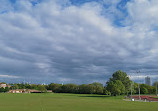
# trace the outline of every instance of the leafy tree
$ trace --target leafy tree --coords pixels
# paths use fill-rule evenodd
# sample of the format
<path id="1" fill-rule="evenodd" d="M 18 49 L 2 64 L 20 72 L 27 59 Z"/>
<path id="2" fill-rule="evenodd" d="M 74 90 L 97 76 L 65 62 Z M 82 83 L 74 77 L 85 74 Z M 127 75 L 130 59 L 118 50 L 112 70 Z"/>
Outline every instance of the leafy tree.
<path id="1" fill-rule="evenodd" d="M 158 82 L 157 81 L 153 83 L 153 87 L 154 85 L 156 88 L 156 85 L 158 89 Z"/>
<path id="2" fill-rule="evenodd" d="M 77 93 L 78 86 L 75 84 L 66 84 L 61 87 L 63 93 Z"/>
<path id="3" fill-rule="evenodd" d="M 148 94 L 148 92 L 147 88 L 143 87 L 142 87 L 140 91 L 141 91 L 141 94 Z"/>
<path id="4" fill-rule="evenodd" d="M 138 87 L 138 83 L 136 83 L 134 82 L 132 86 L 132 90 L 133 92 L 131 93 L 136 94 L 134 93 L 138 94 L 139 93 L 138 90 L 139 92 Z"/>
<path id="5" fill-rule="evenodd" d="M 115 72 L 112 76 L 112 79 L 111 77 L 109 81 L 111 82 L 111 81 L 115 82 L 113 81 L 118 80 L 122 82 L 122 83 L 125 87 L 125 93 L 127 93 L 127 95 L 130 90 L 132 81 L 130 80 L 126 73 L 121 71 L 122 70 L 119 70 Z M 108 85 L 108 82 L 107 83 Z"/>
<path id="6" fill-rule="evenodd" d="M 112 95 L 116 96 L 122 94 L 126 93 L 125 92 L 125 86 L 123 84 L 120 80 L 114 80 L 116 81 L 112 81 L 108 82 L 107 87 L 106 86 L 107 91 L 109 91 Z"/>
<path id="7" fill-rule="evenodd" d="M 44 85 L 40 85 L 39 83 L 38 87 L 38 91 L 39 90 L 42 92 L 47 92 L 47 90 Z"/>
<path id="8" fill-rule="evenodd" d="M 9 88 L 7 87 L 5 87 L 4 92 L 8 92 L 9 90 Z"/>
<path id="9" fill-rule="evenodd" d="M 27 83 L 23 85 L 25 86 L 24 87 L 27 89 L 31 89 L 31 85 Z"/>
<path id="10" fill-rule="evenodd" d="M 140 89 L 142 94 L 151 94 L 155 93 L 155 88 L 156 87 L 145 84 L 140 84 Z"/>
<path id="11" fill-rule="evenodd" d="M 12 89 L 19 89 L 19 86 L 17 84 L 13 84 L 11 88 Z"/>
<path id="12" fill-rule="evenodd" d="M 102 86 L 104 85 L 98 82 L 95 82 L 91 84 L 94 86 L 104 87 Z"/>
<path id="13" fill-rule="evenodd" d="M 5 90 L 2 86 L 0 89 L 0 92 L 5 92 Z"/>
<path id="14" fill-rule="evenodd" d="M 104 90 L 103 84 L 97 82 L 93 82 L 95 83 L 92 83 L 94 90 L 94 94 L 103 94 L 103 88 Z"/>
<path id="15" fill-rule="evenodd" d="M 19 83 L 15 85 L 19 86 L 18 87 L 18 89 L 25 89 L 26 88 L 24 83 Z"/>
<path id="16" fill-rule="evenodd" d="M 107 95 L 111 95 L 110 91 L 108 91 L 105 87 L 103 90 L 103 94 Z"/>
<path id="17" fill-rule="evenodd" d="M 38 87 L 36 84 L 31 84 L 30 87 L 30 89 L 36 89 L 37 91 Z"/>
<path id="18" fill-rule="evenodd" d="M 53 91 L 51 92 L 60 93 L 61 92 L 61 88 L 62 86 L 63 85 L 59 84 L 52 83 L 48 85 L 50 91 L 51 90 Z"/>
<path id="19" fill-rule="evenodd" d="M 81 94 L 93 94 L 94 92 L 94 86 L 91 84 L 86 85 L 88 84 L 81 84 L 83 85 L 79 85 L 78 93 L 79 92 Z"/>

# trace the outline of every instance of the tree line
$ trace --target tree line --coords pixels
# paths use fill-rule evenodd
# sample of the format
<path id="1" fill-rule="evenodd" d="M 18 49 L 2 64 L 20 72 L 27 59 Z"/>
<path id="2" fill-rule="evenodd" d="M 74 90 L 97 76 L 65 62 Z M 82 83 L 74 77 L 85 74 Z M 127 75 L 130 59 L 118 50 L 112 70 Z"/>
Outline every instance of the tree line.
<path id="1" fill-rule="evenodd" d="M 34 84 L 21 83 L 17 84 L 10 84 L 11 87 L 9 88 L 11 89 L 34 89 L 39 90 L 42 92 L 47 92 L 47 90 L 51 90 L 55 93 L 68 93 L 85 94 L 98 94 L 111 95 L 115 96 L 120 95 L 125 95 L 123 94 L 129 95 L 131 92 L 131 88 L 133 94 L 138 94 L 138 84 L 130 80 L 126 73 L 120 70 L 113 73 L 113 74 L 111 78 L 107 81 L 105 85 L 102 84 L 98 82 L 96 82 L 89 84 L 83 84 L 79 85 L 70 83 L 71 84 L 67 84 L 61 85 L 63 84 L 52 83 L 48 85 Z M 156 83 L 155 82 L 154 86 L 150 86 L 145 84 L 140 84 L 140 88 L 141 94 L 155 94 L 156 90 L 155 85 L 156 87 Z M 6 89 L 2 88 L 0 88 L 0 92 L 6 92 L 9 90 L 6 86 Z"/>
<path id="2" fill-rule="evenodd" d="M 7 87 L 3 88 L 2 86 L 0 89 L 0 92 L 8 92 L 9 90 L 9 88 Z"/>
<path id="3" fill-rule="evenodd" d="M 80 85 L 72 84 L 66 84 L 64 85 L 52 83 L 48 85 L 48 89 L 51 90 L 56 93 L 69 93 L 86 94 L 100 94 L 116 96 L 118 95 L 122 95 L 126 94 L 127 95 L 131 94 L 131 87 L 132 89 L 132 94 L 138 94 L 138 83 L 134 83 L 134 82 L 130 80 L 126 73 L 120 70 L 113 73 L 113 74 L 111 78 L 107 81 L 105 86 L 103 86 L 103 84 L 96 82 L 95 82 L 91 84 L 84 84 Z M 156 87 L 155 89 L 156 84 L 155 82 L 153 86 L 152 86 L 145 84 L 140 84 L 140 88 L 141 94 L 155 94 L 156 92 Z"/>
<path id="4" fill-rule="evenodd" d="M 69 83 L 71 84 L 67 84 L 61 85 L 63 84 L 52 83 L 48 85 L 34 84 L 22 83 L 14 84 L 10 84 L 11 87 L 9 88 L 13 90 L 18 89 L 32 89 L 39 90 L 43 92 L 47 92 L 47 90 L 51 90 L 55 93 L 71 93 L 86 94 L 102 94 L 104 93 L 104 89 L 105 89 L 103 86 L 103 84 L 96 82 L 95 82 L 91 84 L 84 84 L 80 85 Z M 3 92 L 5 91 L 0 91 Z"/>
<path id="5" fill-rule="evenodd" d="M 56 93 L 69 93 L 84 94 L 103 94 L 105 91 L 105 87 L 104 89 L 103 84 L 96 82 L 95 82 L 91 84 L 84 84 L 80 85 L 72 84 L 66 84 L 64 85 L 60 84 L 52 83 L 48 85 L 48 89 L 51 90 Z"/>

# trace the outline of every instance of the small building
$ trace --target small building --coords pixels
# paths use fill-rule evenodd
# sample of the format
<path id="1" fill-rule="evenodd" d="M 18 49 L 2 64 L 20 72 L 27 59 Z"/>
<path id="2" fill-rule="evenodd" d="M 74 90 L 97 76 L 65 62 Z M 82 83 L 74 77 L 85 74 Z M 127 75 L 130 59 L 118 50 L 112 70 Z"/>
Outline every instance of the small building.
<path id="1" fill-rule="evenodd" d="M 50 90 L 47 90 L 48 93 L 52 93 L 54 91 Z"/>
<path id="2" fill-rule="evenodd" d="M 30 93 L 30 91 L 26 89 L 16 89 L 12 90 L 9 90 L 9 93 Z"/>
<path id="3" fill-rule="evenodd" d="M 0 88 L 6 88 L 7 86 L 8 85 L 4 83 L 0 83 Z"/>
<path id="4" fill-rule="evenodd" d="M 41 91 L 33 89 L 12 89 L 14 90 L 9 90 L 9 93 L 43 93 Z"/>
<path id="5" fill-rule="evenodd" d="M 41 91 L 33 89 L 28 89 L 30 93 L 43 93 Z"/>

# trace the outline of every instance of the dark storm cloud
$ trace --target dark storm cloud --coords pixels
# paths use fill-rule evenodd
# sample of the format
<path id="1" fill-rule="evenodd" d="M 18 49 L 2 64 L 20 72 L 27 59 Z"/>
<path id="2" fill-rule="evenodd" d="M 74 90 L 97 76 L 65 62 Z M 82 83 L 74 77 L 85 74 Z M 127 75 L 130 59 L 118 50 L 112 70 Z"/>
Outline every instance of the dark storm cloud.
<path id="1" fill-rule="evenodd" d="M 129 1 L 126 5 L 126 16 L 118 9 L 116 4 L 120 3 L 120 1 L 116 2 L 112 1 L 101 1 L 105 4 L 114 4 L 109 6 L 108 9 L 102 6 L 102 4 L 95 2 L 89 2 L 78 5 L 73 5 L 70 1 L 66 0 L 61 3 L 57 0 L 51 1 L 48 0 L 39 2 L 34 5 L 31 0 L 21 1 L 17 0 L 14 4 L 8 1 L 3 1 L 0 7 L 0 67 L 0 78 L 8 78 L 7 81 L 22 81 L 25 79 L 32 82 L 50 82 L 67 83 L 71 82 L 78 83 L 87 83 L 95 81 L 99 81 L 103 83 L 110 77 L 113 72 L 120 69 L 125 71 L 131 74 L 137 70 L 142 70 L 143 73 L 139 74 L 144 77 L 144 72 L 151 73 L 153 76 L 157 74 L 157 70 L 153 70 L 158 66 L 156 60 L 158 51 L 157 48 L 157 30 L 152 28 L 157 26 L 156 22 L 158 18 L 157 14 L 155 14 L 158 8 L 154 5 L 158 3 L 151 0 L 150 2 L 145 0 Z M 120 13 L 120 18 L 125 17 L 123 21 L 124 27 L 115 23 L 116 19 L 116 13 Z M 150 9 L 140 13 L 140 9 L 147 9 L 146 6 Z M 141 3 L 142 8 L 137 7 Z M 137 78 L 134 74 L 132 79 Z M 151 15 L 152 17 L 146 15 L 146 13 Z M 9 3 L 9 7 L 5 6 Z M 114 11 L 115 13 L 109 13 Z"/>

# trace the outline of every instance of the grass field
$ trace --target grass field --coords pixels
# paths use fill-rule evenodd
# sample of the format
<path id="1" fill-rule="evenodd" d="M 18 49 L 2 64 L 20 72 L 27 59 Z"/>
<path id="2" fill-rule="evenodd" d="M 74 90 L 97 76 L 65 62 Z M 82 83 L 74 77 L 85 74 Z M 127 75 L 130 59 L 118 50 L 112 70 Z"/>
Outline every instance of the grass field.
<path id="1" fill-rule="evenodd" d="M 158 103 L 156 102 L 137 102 L 125 101 L 121 100 L 124 98 L 122 96 L 116 97 L 111 97 L 99 95 L 78 94 L 55 94 L 51 93 L 45 94 L 6 94 L 0 93 L 0 111 L 157 111 L 158 107 Z"/>

